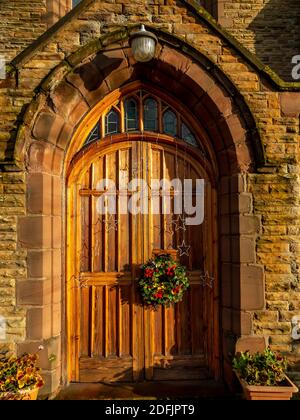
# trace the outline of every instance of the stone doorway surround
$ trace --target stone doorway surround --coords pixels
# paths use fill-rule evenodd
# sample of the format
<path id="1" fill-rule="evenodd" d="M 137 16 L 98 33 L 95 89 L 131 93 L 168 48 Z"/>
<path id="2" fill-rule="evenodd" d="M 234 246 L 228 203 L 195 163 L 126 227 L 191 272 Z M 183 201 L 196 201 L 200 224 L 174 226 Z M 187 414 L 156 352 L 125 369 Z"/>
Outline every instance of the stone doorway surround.
<path id="1" fill-rule="evenodd" d="M 230 381 L 231 373 L 229 357 L 237 350 L 249 348 L 261 349 L 266 345 L 264 337 L 253 337 L 252 321 L 253 311 L 264 309 L 264 276 L 263 267 L 256 263 L 255 245 L 257 235 L 261 230 L 260 218 L 253 214 L 252 196 L 247 187 L 247 174 L 253 172 L 263 158 L 263 151 L 253 117 L 243 98 L 226 76 L 217 68 L 209 72 L 209 61 L 182 41 L 174 40 L 173 36 L 158 32 L 159 44 L 155 59 L 151 66 L 136 64 L 131 56 L 127 41 L 128 31 L 122 30 L 97 42 L 92 42 L 68 58 L 68 64 L 62 64 L 42 83 L 40 92 L 25 114 L 16 145 L 15 155 L 23 166 L 26 175 L 26 214 L 18 216 L 18 245 L 27 253 L 28 277 L 17 282 L 17 304 L 26 309 L 26 338 L 18 344 L 18 352 L 32 351 L 42 344 L 45 348 L 42 363 L 47 383 L 44 393 L 54 392 L 61 381 L 66 382 L 68 378 L 66 359 L 67 348 L 65 292 L 66 288 L 65 267 L 65 175 L 70 161 L 79 144 L 71 141 L 79 124 L 106 95 L 121 86 L 135 80 L 146 80 L 175 95 L 184 103 L 188 102 L 189 108 L 199 122 L 215 153 L 219 190 L 219 226 L 220 250 L 219 250 L 221 338 L 223 375 Z M 49 361 L 49 356 L 55 354 L 55 361 Z"/>

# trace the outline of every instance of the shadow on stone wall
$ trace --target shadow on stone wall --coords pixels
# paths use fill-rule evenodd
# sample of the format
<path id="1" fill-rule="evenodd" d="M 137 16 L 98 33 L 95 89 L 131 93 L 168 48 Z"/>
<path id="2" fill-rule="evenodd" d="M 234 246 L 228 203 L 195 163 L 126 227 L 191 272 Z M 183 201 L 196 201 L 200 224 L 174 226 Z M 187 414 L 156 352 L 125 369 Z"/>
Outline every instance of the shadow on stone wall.
<path id="1" fill-rule="evenodd" d="M 300 0 L 270 0 L 265 6 L 257 15 L 248 26 L 247 29 L 253 32 L 255 53 L 260 60 L 265 64 L 270 66 L 281 78 L 287 81 L 292 81 L 292 57 L 300 54 Z"/>

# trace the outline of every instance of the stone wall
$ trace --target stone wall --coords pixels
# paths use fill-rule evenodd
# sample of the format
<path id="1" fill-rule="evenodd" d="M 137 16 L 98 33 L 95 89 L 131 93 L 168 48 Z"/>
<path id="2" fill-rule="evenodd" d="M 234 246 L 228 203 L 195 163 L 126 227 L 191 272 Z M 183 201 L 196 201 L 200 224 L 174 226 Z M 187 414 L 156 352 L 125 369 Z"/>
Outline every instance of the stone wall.
<path id="1" fill-rule="evenodd" d="M 60 216 L 55 213 L 57 207 L 47 202 L 47 195 L 39 200 L 40 191 L 49 191 L 53 200 L 54 185 L 63 185 L 62 170 L 57 164 L 77 122 L 85 115 L 96 95 L 105 92 L 101 85 L 82 106 L 75 107 L 76 100 L 82 99 L 82 84 L 77 85 L 72 77 L 63 85 L 65 95 L 60 98 L 72 115 L 55 116 L 55 125 L 52 119 L 59 106 L 46 96 L 46 92 L 54 90 L 64 76 L 86 58 L 87 53 L 78 52 L 80 47 L 125 25 L 143 22 L 148 25 L 154 25 L 182 39 L 208 58 L 233 84 L 241 97 L 246 101 L 255 120 L 266 153 L 265 163 L 257 168 L 239 167 L 240 174 L 232 180 L 225 177 L 220 181 L 222 207 L 220 272 L 222 290 L 224 349 L 225 357 L 230 357 L 235 349 L 260 348 L 268 342 L 275 348 L 286 352 L 291 360 L 298 363 L 300 359 L 299 342 L 291 338 L 292 316 L 300 314 L 299 255 L 300 212 L 299 191 L 299 93 L 284 93 L 243 56 L 239 51 L 204 20 L 196 16 L 179 1 L 169 0 L 163 5 L 160 0 L 146 1 L 142 0 L 104 1 L 91 2 L 87 9 L 65 24 L 25 60 L 17 65 L 18 70 L 0 85 L 0 159 L 4 171 L 0 175 L 0 213 L 1 245 L 0 288 L 1 315 L 7 319 L 8 346 L 14 348 L 17 341 L 19 351 L 36 348 L 42 341 L 47 349 L 43 357 L 43 367 L 48 373 L 48 391 L 55 390 L 60 379 L 60 325 L 64 325 L 60 310 L 61 296 L 54 293 L 62 277 L 64 267 L 52 264 L 58 257 L 57 239 L 46 237 L 49 230 L 58 237 L 53 228 Z M 237 120 L 225 113 L 232 99 L 222 98 L 223 113 L 209 115 L 213 119 L 207 128 L 212 134 L 218 153 L 218 158 L 222 159 L 227 136 L 235 138 L 240 145 L 232 150 L 232 156 L 245 153 L 240 135 L 241 131 Z M 45 165 L 42 175 L 28 175 L 28 149 L 22 147 L 30 141 L 43 147 L 30 147 L 37 164 Z M 44 106 L 50 111 L 49 124 L 43 123 L 41 132 L 32 131 L 32 122 Z M 206 83 L 206 88 L 215 102 L 222 101 L 215 84 L 202 75 L 201 83 Z M 17 168 L 4 164 L 12 158 L 15 149 L 17 158 L 23 165 L 23 172 L 14 172 Z M 117 69 L 113 80 L 120 80 L 124 72 Z M 52 78 L 44 80 L 46 76 L 59 65 Z M 41 237 L 32 237 L 38 224 Z M 49 362 L 49 357 L 53 352 L 57 357 L 55 362 Z M 48 245 L 41 250 L 40 241 L 45 240 Z M 200 104 L 201 109 L 210 113 L 211 109 Z M 34 229 L 22 222 L 31 220 Z M 22 125 L 16 141 L 16 128 Z M 231 92 L 232 98 L 237 99 L 237 93 Z M 174 62 L 174 72 L 179 71 Z M 210 78 L 214 79 L 215 73 L 211 72 Z M 54 268 L 62 270 L 54 273 Z"/>
<path id="2" fill-rule="evenodd" d="M 19 0 L 0 0 L 0 55 L 4 57 L 7 62 L 11 61 L 16 55 L 22 51 L 47 30 L 51 26 L 67 13 L 71 8 L 71 0 L 27 0 L 23 1 Z"/>
<path id="3" fill-rule="evenodd" d="M 257 56 L 264 64 L 268 65 L 285 80 L 291 80 L 292 65 L 291 61 L 293 56 L 299 55 L 300 51 L 299 47 L 300 43 L 299 23 L 300 17 L 300 2 L 296 0 L 219 0 L 219 5 L 218 18 L 219 22 L 247 48 Z"/>
<path id="4" fill-rule="evenodd" d="M 2 340 L 0 340 L 0 354 L 9 351 L 16 351 L 16 344 L 21 341 L 24 341 L 26 335 L 25 331 L 26 321 L 25 323 L 26 312 L 24 309 L 16 306 L 16 285 L 18 281 L 26 279 L 27 272 L 26 267 L 26 250 L 20 249 L 17 245 L 17 220 L 19 216 L 24 215 L 25 211 L 25 193 L 26 189 L 25 182 L 25 175 L 20 172 L 13 172 L 9 173 L 0 173 L 0 315 L 2 318 L 1 326 L 2 334 Z"/>
<path id="5" fill-rule="evenodd" d="M 14 58 L 17 54 L 23 50 L 42 34 L 47 28 L 45 19 L 46 13 L 46 0 L 34 0 L 26 1 L 16 0 L 12 1 L 0 0 L 0 53 L 8 61 Z"/>

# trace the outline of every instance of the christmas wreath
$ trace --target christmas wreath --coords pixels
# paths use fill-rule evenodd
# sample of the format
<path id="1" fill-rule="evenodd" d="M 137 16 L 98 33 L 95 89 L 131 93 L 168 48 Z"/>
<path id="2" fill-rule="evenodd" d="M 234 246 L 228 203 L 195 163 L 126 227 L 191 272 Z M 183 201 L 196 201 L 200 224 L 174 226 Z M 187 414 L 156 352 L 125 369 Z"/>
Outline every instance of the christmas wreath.
<path id="1" fill-rule="evenodd" d="M 161 305 L 168 306 L 173 303 L 181 301 L 186 290 L 189 286 L 189 280 L 188 280 L 185 267 L 184 267 L 179 264 L 169 255 L 160 255 L 149 261 L 144 265 L 142 267 L 142 274 L 139 283 L 142 296 L 145 304 L 154 306 Z"/>

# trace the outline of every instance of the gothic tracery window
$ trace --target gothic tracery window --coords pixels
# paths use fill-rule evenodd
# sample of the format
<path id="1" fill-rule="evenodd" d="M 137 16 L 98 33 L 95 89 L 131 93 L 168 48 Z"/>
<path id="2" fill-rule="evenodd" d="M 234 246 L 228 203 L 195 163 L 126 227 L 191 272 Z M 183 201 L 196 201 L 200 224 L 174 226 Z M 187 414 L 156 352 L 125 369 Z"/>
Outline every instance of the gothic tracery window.
<path id="1" fill-rule="evenodd" d="M 158 127 L 158 110 L 157 101 L 149 96 L 144 102 L 144 130 L 147 131 L 157 131 Z"/>
<path id="2" fill-rule="evenodd" d="M 105 135 L 109 135 L 118 133 L 119 131 L 119 116 L 117 111 L 113 108 L 106 114 L 105 119 Z"/>
<path id="3" fill-rule="evenodd" d="M 101 115 L 99 117 L 99 121 L 91 131 L 87 137 L 84 144 L 85 146 L 95 141 L 100 141 L 107 136 L 112 136 L 119 133 L 134 132 L 156 132 L 182 140 L 190 146 L 197 148 L 205 155 L 204 149 L 198 139 L 190 125 L 185 120 L 178 111 L 164 101 L 154 95 L 149 95 L 148 92 L 139 90 L 129 96 L 122 98 Z"/>
<path id="4" fill-rule="evenodd" d="M 137 103 L 134 98 L 130 98 L 125 100 L 124 108 L 125 110 L 125 130 L 128 131 L 137 131 L 138 129 L 138 116 Z"/>

